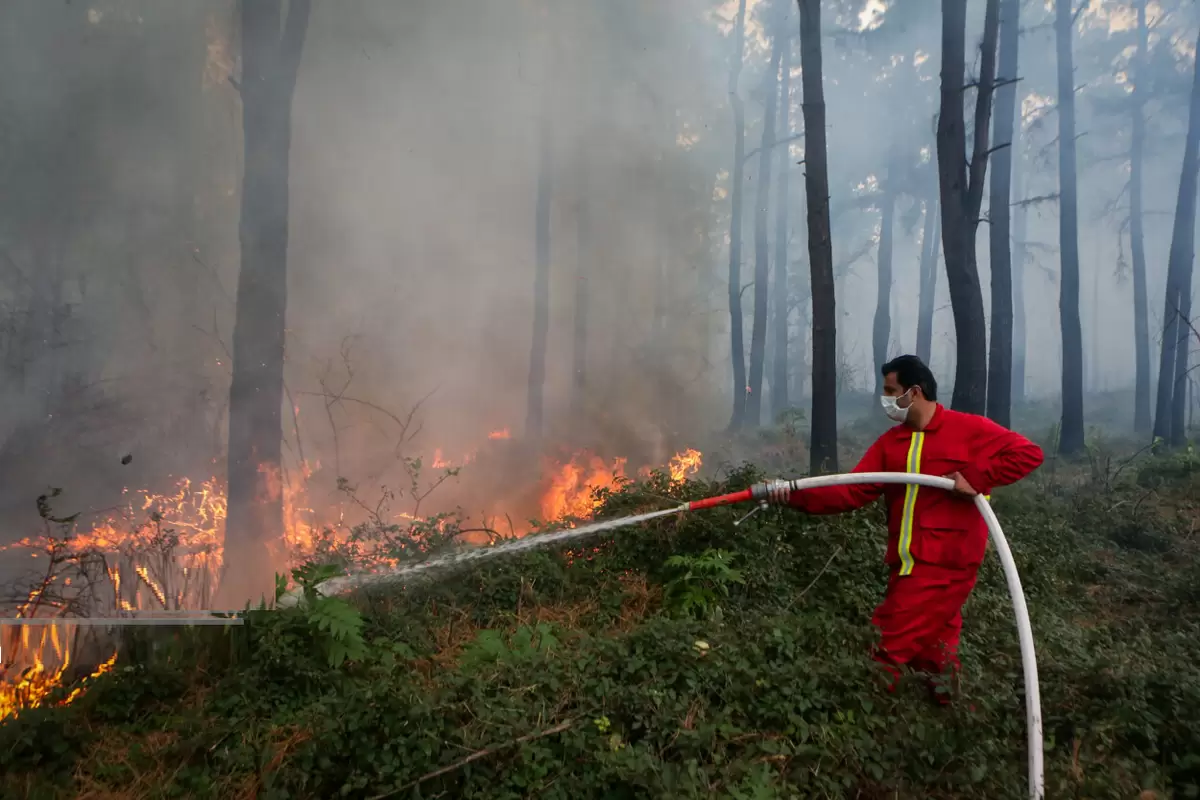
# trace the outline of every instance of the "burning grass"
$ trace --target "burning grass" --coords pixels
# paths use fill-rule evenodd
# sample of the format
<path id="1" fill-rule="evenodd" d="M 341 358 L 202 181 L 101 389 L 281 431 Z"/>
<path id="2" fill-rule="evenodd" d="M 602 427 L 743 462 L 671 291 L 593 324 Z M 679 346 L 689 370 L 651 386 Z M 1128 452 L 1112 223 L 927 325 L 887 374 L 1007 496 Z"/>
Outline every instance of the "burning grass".
<path id="1" fill-rule="evenodd" d="M 215 478 L 196 483 L 183 478 L 168 493 L 131 492 L 117 512 L 86 528 L 74 517 L 57 516 L 51 505 L 59 491 L 38 499 L 44 527 L 41 533 L 4 548 L 10 558 L 24 552 L 34 566 L 28 585 L 7 599 L 19 618 L 117 617 L 132 612 L 172 612 L 210 608 L 223 562 L 224 523 L 227 511 L 225 489 Z M 412 486 L 404 493 L 383 490 L 375 501 L 365 502 L 347 482 L 339 483 L 343 503 L 321 515 L 313 511 L 306 480 L 312 473 L 305 464 L 296 472 L 301 482 L 284 486 L 285 539 L 278 553 L 278 570 L 283 573 L 309 560 L 332 560 L 354 569 L 379 569 L 418 559 L 447 547 L 489 543 L 502 536 L 489 525 L 470 527 L 459 512 L 423 513 L 421 502 L 478 456 L 478 449 L 466 454 L 459 465 L 448 464 L 437 449 L 432 463 L 441 472 L 422 484 L 420 460 L 404 460 Z M 100 664 L 89 675 L 103 674 L 118 657 L 103 629 L 64 625 L 5 627 L 0 668 L 0 720 L 46 701 L 55 688 L 72 679 L 73 661 Z M 541 520 L 589 518 L 599 506 L 604 495 L 628 483 L 625 458 L 606 462 L 591 453 L 582 452 L 545 461 L 538 495 Z M 664 470 L 677 483 L 696 473 L 703 463 L 699 451 L 688 449 L 671 458 Z M 507 428 L 490 432 L 487 443 L 502 443 L 511 438 Z M 510 524 L 508 535 L 521 536 L 537 526 Z M 78 694 L 72 691 L 62 702 L 72 702 Z M 407 500 L 408 510 L 394 507 Z"/>
<path id="2" fill-rule="evenodd" d="M 49 797 L 171 795 L 414 796 L 479 798 L 533 796 L 551 798 L 634 796 L 1000 798 L 1024 796 L 1025 752 L 1019 657 L 1003 575 L 990 559 L 967 609 L 964 648 L 966 704 L 934 709 L 913 685 L 891 695 L 879 689 L 869 660 L 870 614 L 882 588 L 877 521 L 871 513 L 818 521 L 788 513 L 756 515 L 732 533 L 737 510 L 722 509 L 655 523 L 588 544 L 591 559 L 543 550 L 484 564 L 408 590 L 358 596 L 370 649 L 361 659 L 331 669 L 295 625 L 303 609 L 253 616 L 243 659 L 231 665 L 202 653 L 199 667 L 157 657 L 102 677 L 73 706 L 38 710 L 0 728 L 0 789 Z M 1158 550 L 1119 550 L 1112 507 L 1134 506 L 1171 539 L 1188 539 L 1188 526 L 1173 527 L 1171 493 L 1195 492 L 1196 480 L 1148 495 L 1129 483 L 1102 494 L 1090 486 L 1064 490 L 1048 475 L 996 497 L 1028 591 L 1038 642 L 1047 743 L 1047 797 L 1133 797 L 1146 790 L 1183 797 L 1200 786 L 1193 754 L 1200 751 L 1200 650 L 1193 566 Z M 682 574 L 665 566 L 672 555 L 700 561 L 716 547 L 726 551 L 745 578 L 691 615 L 672 605 Z M 649 494 L 687 499 L 741 487 L 756 475 L 737 472 L 728 485 L 671 483 L 668 475 L 605 496 L 601 514 L 615 516 L 643 506 Z M 73 729 L 85 736 L 61 762 L 32 764 L 33 749 L 8 750 L 14 741 L 52 742 Z M 1120 583 L 1139 615 L 1104 615 L 1109 596 L 1086 590 L 1099 583 Z M 173 683 L 193 687 L 175 701 L 159 687 Z M 1085 615 L 1096 622 L 1087 629 L 1071 622 Z"/>

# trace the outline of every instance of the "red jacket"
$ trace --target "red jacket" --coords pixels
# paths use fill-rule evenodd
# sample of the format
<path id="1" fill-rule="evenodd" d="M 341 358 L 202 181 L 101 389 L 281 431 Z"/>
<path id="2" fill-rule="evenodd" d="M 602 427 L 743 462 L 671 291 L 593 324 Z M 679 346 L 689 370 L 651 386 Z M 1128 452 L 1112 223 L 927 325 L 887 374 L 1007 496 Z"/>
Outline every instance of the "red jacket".
<path id="1" fill-rule="evenodd" d="M 870 484 L 819 488 L 793 492 L 788 503 L 809 514 L 835 514 L 859 508 L 883 496 L 887 501 L 889 538 L 886 561 L 906 576 L 917 562 L 953 568 L 975 567 L 982 562 L 987 546 L 987 527 L 972 499 L 929 487 Z M 939 404 L 924 431 L 916 431 L 904 424 L 889 429 L 868 450 L 852 472 L 916 472 L 941 477 L 957 471 L 980 493 L 988 496 L 994 488 L 1012 484 L 1031 473 L 1044 462 L 1043 450 L 1022 436 L 980 416 L 945 409 Z"/>

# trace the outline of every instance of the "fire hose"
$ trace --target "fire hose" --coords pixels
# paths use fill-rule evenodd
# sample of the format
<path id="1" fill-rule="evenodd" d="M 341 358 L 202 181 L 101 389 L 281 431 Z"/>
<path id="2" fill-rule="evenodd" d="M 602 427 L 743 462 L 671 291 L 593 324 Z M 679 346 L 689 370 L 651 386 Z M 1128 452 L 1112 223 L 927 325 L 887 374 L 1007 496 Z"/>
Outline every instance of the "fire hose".
<path id="1" fill-rule="evenodd" d="M 1020 579 L 1012 553 L 992 507 L 983 495 L 975 495 L 974 502 L 984 519 L 1003 568 L 1015 613 L 1023 668 L 1026 704 L 1029 796 L 1035 800 L 1043 800 L 1044 791 L 1043 741 L 1040 696 L 1034 641 L 1027 606 Z M 947 490 L 954 489 L 953 479 L 912 473 L 857 473 L 822 476 L 760 484 L 739 492 L 707 498 L 686 504 L 686 509 L 692 511 L 756 500 L 765 508 L 769 491 L 783 489 L 791 491 L 832 486 L 862 484 L 912 484 Z"/>
<path id="2" fill-rule="evenodd" d="M 412 579 L 441 567 L 448 567 L 492 557 L 546 546 L 687 511 L 695 511 L 746 502 L 757 502 L 760 508 L 767 507 L 769 498 L 783 492 L 841 485 L 868 484 L 905 484 L 952 490 L 955 484 L 951 479 L 925 474 L 879 472 L 831 475 L 757 484 L 742 491 L 693 501 L 665 510 L 600 522 L 555 532 L 528 536 L 491 547 L 463 551 L 404 566 L 387 572 L 349 575 L 329 580 L 317 587 L 325 594 L 338 593 Z M 1029 795 L 1034 800 L 1044 798 L 1043 742 L 1039 685 L 1032 628 L 1018 572 L 1010 548 L 994 512 L 985 496 L 976 495 L 975 504 L 984 519 L 1004 571 L 1016 618 L 1024 677 L 1027 729 Z M 299 601 L 300 590 L 294 589 L 278 598 L 277 607 L 294 606 Z"/>

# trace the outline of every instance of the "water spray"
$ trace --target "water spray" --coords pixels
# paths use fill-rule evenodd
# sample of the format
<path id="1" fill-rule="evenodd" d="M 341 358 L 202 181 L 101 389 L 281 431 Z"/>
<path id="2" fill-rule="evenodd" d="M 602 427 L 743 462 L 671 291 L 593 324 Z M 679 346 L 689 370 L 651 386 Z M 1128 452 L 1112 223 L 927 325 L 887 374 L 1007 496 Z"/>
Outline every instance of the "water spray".
<path id="1" fill-rule="evenodd" d="M 701 499 L 663 510 L 609 520 L 546 534 L 535 534 L 494 546 L 454 553 L 384 572 L 354 574 L 332 579 L 317 587 L 326 595 L 404 583 L 439 569 L 454 567 L 494 557 L 547 546 L 631 526 L 670 515 L 754 501 L 757 506 L 733 524 L 739 525 L 752 515 L 769 506 L 769 498 L 793 491 L 834 486 L 870 484 L 907 484 L 947 490 L 954 489 L 953 479 L 923 474 L 878 472 L 831 475 L 757 484 L 742 491 Z M 984 495 L 975 495 L 974 502 L 984 519 L 1003 568 L 1015 613 L 1023 666 L 1027 722 L 1029 795 L 1034 800 L 1042 800 L 1044 793 L 1043 743 L 1039 685 L 1032 630 L 1027 607 L 1015 561 L 995 513 Z M 279 597 L 277 605 L 284 607 L 296 605 L 300 596 L 297 589 Z"/>

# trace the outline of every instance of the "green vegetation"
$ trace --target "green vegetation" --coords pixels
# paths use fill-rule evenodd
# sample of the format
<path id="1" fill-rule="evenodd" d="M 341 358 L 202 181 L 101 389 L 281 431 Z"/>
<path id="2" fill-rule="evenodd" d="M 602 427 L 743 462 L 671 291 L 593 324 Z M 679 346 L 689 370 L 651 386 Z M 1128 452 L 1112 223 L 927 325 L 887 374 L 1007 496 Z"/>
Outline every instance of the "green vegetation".
<path id="1" fill-rule="evenodd" d="M 1019 653 L 1010 601 L 995 557 L 989 558 L 966 612 L 964 701 L 949 709 L 936 708 L 914 680 L 889 696 L 868 656 L 873 634 L 868 620 L 885 583 L 879 508 L 839 518 L 807 518 L 785 511 L 756 514 L 738 529 L 730 524 L 746 509 L 724 509 L 667 519 L 564 551 L 530 552 L 397 591 L 327 602 L 312 594 L 294 610 L 255 613 L 243 630 L 181 634 L 168 645 L 132 649 L 71 706 L 27 711 L 0 729 L 0 787 L 13 797 L 105 797 L 689 798 L 1018 798 L 1025 794 L 1025 722 Z M 1049 464 L 1025 485 L 997 493 L 996 503 L 1022 572 L 1039 648 L 1047 751 L 1047 797 L 1200 796 L 1200 542 L 1200 461 L 1189 453 L 1123 462 L 1095 448 L 1084 465 Z M 743 486 L 760 477 L 744 468 L 720 483 L 671 484 L 661 476 L 605 496 L 602 516 L 619 515 Z M 318 573 L 311 568 L 296 578 L 309 586 Z"/>

